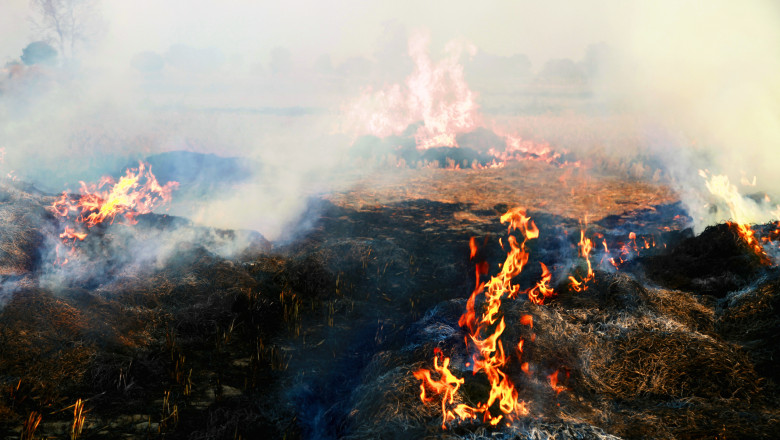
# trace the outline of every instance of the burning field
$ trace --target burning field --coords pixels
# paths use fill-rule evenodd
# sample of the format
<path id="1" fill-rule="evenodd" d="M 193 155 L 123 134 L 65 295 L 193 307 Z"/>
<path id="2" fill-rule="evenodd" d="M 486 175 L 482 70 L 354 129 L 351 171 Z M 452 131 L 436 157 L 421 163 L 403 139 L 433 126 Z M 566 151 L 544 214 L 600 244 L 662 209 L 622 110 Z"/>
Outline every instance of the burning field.
<path id="1" fill-rule="evenodd" d="M 337 192 L 312 202 L 317 207 L 307 233 L 292 242 L 274 245 L 255 233 L 198 227 L 184 219 L 148 212 L 175 196 L 175 183 L 160 183 L 143 163 L 117 180 L 83 186 L 79 194 L 49 195 L 10 181 L 3 185 L 3 308 L 0 314 L 2 398 L 0 406 L 6 437 L 145 438 L 774 438 L 780 430 L 775 343 L 780 327 L 776 314 L 780 284 L 772 253 L 777 247 L 775 225 L 748 227 L 757 245 L 751 245 L 737 223 L 715 225 L 695 236 L 688 227 L 690 219 L 669 189 L 657 184 L 572 170 L 552 164 L 520 161 L 495 171 L 411 170 L 401 179 L 415 183 L 401 192 L 393 185 Z M 137 255 L 152 244 L 166 250 L 143 259 Z M 526 199 L 501 188 L 532 189 Z M 54 235 L 53 254 L 41 252 Z M 587 219 L 571 215 L 588 211 Z"/>
<path id="2" fill-rule="evenodd" d="M 348 0 L 341 6 L 306 5 L 306 12 L 251 2 L 191 2 L 192 7 L 138 0 L 140 14 L 121 2 L 11 0 L 8 39 L 0 39 L 0 56 L 18 41 L 20 11 L 29 11 L 40 39 L 16 48 L 0 74 L 0 439 L 529 439 L 780 439 L 780 196 L 776 150 L 780 143 L 779 12 L 772 2 L 714 8 L 659 2 L 587 7 L 569 4 L 574 23 L 548 7 L 508 1 L 488 12 L 454 4 L 447 12 L 403 1 L 382 11 Z M 415 20 L 398 19 L 411 9 Z"/>

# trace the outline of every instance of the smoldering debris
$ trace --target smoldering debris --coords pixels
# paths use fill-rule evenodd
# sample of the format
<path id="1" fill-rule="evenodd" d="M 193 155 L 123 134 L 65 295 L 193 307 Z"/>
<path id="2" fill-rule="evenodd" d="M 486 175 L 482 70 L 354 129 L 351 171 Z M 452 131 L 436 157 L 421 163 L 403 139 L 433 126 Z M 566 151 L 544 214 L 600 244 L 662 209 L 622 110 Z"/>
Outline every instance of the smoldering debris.
<path id="1" fill-rule="evenodd" d="M 253 233 L 196 227 L 182 218 L 152 214 L 138 216 L 136 225 L 95 226 L 71 262 L 55 268 L 44 251 L 47 236 L 59 232 L 57 219 L 46 210 L 54 197 L 17 189 L 0 207 L 19 220 L 12 226 L 31 233 L 4 236 L 17 251 L 7 257 L 15 272 L 3 276 L 4 286 L 16 281 L 0 314 L 1 431 L 19 438 L 31 414 L 43 417 L 34 435 L 62 435 L 72 425 L 71 404 L 82 398 L 87 408 L 84 435 L 94 438 L 165 436 L 171 438 L 426 438 L 694 438 L 724 436 L 773 439 L 780 430 L 774 343 L 778 324 L 771 311 L 780 295 L 776 270 L 756 263 L 749 249 L 722 225 L 695 237 L 681 231 L 687 224 L 678 205 L 661 205 L 610 215 L 611 207 L 589 223 L 539 210 L 530 212 L 545 239 L 529 245 L 530 252 L 556 272 L 579 268 L 576 245 L 583 227 L 590 238 L 600 234 L 612 248 L 620 242 L 627 247 L 626 262 L 616 268 L 606 261 L 607 253 L 593 253 L 595 275 L 585 291 L 572 292 L 564 275 L 551 282 L 559 295 L 544 305 L 534 305 L 522 298 L 505 302 L 501 313 L 508 325 L 502 337 L 509 358 L 506 369 L 531 415 L 493 428 L 477 421 L 449 422 L 443 431 L 440 401 L 421 402 L 419 381 L 411 373 L 430 366 L 435 347 L 451 359 L 450 369 L 466 382 L 456 398 L 471 405 L 484 399 L 489 388 L 483 374 L 472 375 L 459 319 L 475 280 L 468 247 L 468 237 L 476 237 L 491 268 L 505 253 L 496 242 L 507 230 L 495 220 L 507 206 L 484 207 L 416 198 L 398 202 L 322 201 L 305 235 L 281 247 Z M 664 265 L 666 261 L 697 256 L 747 276 L 717 295 L 691 281 L 683 287 L 669 282 L 690 276 L 686 264 Z M 541 273 L 535 259 L 517 282 L 531 285 Z M 514 345 L 522 337 L 525 368 L 514 357 Z M 560 392 L 550 386 L 551 375 L 559 379 Z M 657 242 L 646 249 L 641 237 Z M 519 323 L 531 315 L 533 327 Z"/>
<path id="2" fill-rule="evenodd" d="M 732 291 L 744 288 L 757 278 L 765 269 L 760 257 L 750 250 L 748 246 L 739 236 L 732 225 L 725 224 L 706 228 L 699 236 L 686 239 L 665 255 L 648 257 L 644 263 L 648 277 L 659 284 L 674 289 L 681 289 L 721 297 Z"/>

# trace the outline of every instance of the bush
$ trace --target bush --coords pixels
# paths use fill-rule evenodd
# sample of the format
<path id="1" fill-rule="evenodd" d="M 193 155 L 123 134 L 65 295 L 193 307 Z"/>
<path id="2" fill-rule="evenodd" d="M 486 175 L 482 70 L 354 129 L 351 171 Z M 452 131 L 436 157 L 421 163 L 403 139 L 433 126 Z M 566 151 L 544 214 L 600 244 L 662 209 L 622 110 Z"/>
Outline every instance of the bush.
<path id="1" fill-rule="evenodd" d="M 36 41 L 26 46 L 23 50 L 21 58 L 22 62 L 27 65 L 42 64 L 53 64 L 56 62 L 57 52 L 51 45 L 43 41 Z"/>

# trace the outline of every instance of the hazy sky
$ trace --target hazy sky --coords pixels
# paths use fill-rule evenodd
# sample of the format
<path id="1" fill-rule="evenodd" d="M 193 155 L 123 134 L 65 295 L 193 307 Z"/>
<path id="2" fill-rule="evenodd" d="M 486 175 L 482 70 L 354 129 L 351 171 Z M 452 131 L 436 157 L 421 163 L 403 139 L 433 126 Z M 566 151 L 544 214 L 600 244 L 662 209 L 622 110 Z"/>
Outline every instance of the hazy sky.
<path id="1" fill-rule="evenodd" d="M 102 2 L 102 12 L 106 31 L 102 43 L 102 50 L 121 59 L 143 50 L 163 52 L 172 44 L 182 43 L 197 47 L 217 47 L 229 56 L 239 54 L 262 61 L 267 59 L 272 48 L 279 46 L 290 48 L 297 63 L 309 64 L 321 54 L 328 53 L 337 61 L 353 56 L 372 54 L 386 22 L 395 21 L 410 29 L 425 28 L 432 32 L 434 47 L 456 37 L 468 40 L 483 50 L 499 55 L 527 54 L 536 68 L 549 58 L 581 58 L 590 43 L 613 40 L 623 25 L 632 19 L 632 9 L 626 2 L 605 0 L 582 2 L 556 0 L 543 2 L 522 0 L 466 1 L 436 1 L 398 0 L 390 2 L 369 2 L 360 0 L 263 2 L 243 0 L 141 0 L 129 1 L 107 0 Z M 3 0 L 0 15 L 0 60 L 18 57 L 21 49 L 34 35 L 26 19 L 29 15 L 29 0 Z"/>

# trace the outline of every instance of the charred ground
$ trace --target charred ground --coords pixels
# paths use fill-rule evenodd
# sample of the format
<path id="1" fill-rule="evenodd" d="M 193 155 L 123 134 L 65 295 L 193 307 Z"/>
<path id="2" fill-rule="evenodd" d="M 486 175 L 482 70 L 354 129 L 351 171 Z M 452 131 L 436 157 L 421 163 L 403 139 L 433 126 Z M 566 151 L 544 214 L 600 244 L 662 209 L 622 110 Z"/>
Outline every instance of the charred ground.
<path id="1" fill-rule="evenodd" d="M 143 216 L 136 226 L 112 225 L 91 233 L 81 251 L 78 276 L 59 276 L 44 248 L 58 221 L 46 209 L 53 197 L 18 187 L 5 187 L 0 210 L 5 219 L 1 241 L 4 307 L 0 313 L 0 418 L 6 438 L 63 437 L 70 433 L 76 399 L 86 400 L 86 424 L 80 438 L 483 438 L 776 438 L 780 430 L 776 340 L 780 326 L 775 314 L 780 286 L 776 268 L 761 265 L 725 224 L 694 237 L 686 227 L 686 215 L 668 190 L 650 183 L 590 177 L 545 164 L 530 163 L 505 170 L 458 171 L 418 170 L 403 188 L 390 179 L 316 200 L 307 233 L 286 244 L 270 244 L 254 233 L 197 228 L 184 219 L 154 215 Z M 431 365 L 435 346 L 453 358 L 453 370 L 468 380 L 460 398 L 477 402 L 486 393 L 484 381 L 468 372 L 459 319 L 475 281 L 467 241 L 475 236 L 492 269 L 505 255 L 497 241 L 507 233 L 497 219 L 508 206 L 527 205 L 542 234 L 529 244 L 532 261 L 517 282 L 528 288 L 540 276 L 539 260 L 552 268 L 559 296 L 545 306 L 533 305 L 521 298 L 507 302 L 502 312 L 509 325 L 503 337 L 508 347 L 521 336 L 530 339 L 530 328 L 516 324 L 524 313 L 533 315 L 535 339 L 525 350 L 534 370 L 530 376 L 511 363 L 508 370 L 533 416 L 513 427 L 494 431 L 476 424 L 454 425 L 442 432 L 439 402 L 422 404 L 413 370 Z M 575 249 L 581 227 L 613 246 L 629 245 L 629 231 L 656 244 L 634 252 L 617 272 L 595 252 L 596 278 L 586 292 L 569 292 L 564 275 L 583 270 Z M 143 259 L 131 258 L 145 243 L 166 241 L 162 237 L 174 237 L 165 252 Z M 557 369 L 566 390 L 556 395 L 545 377 Z M 587 227 L 580 220 L 585 210 L 590 214 Z M 251 243 L 237 253 L 234 243 Z"/>

